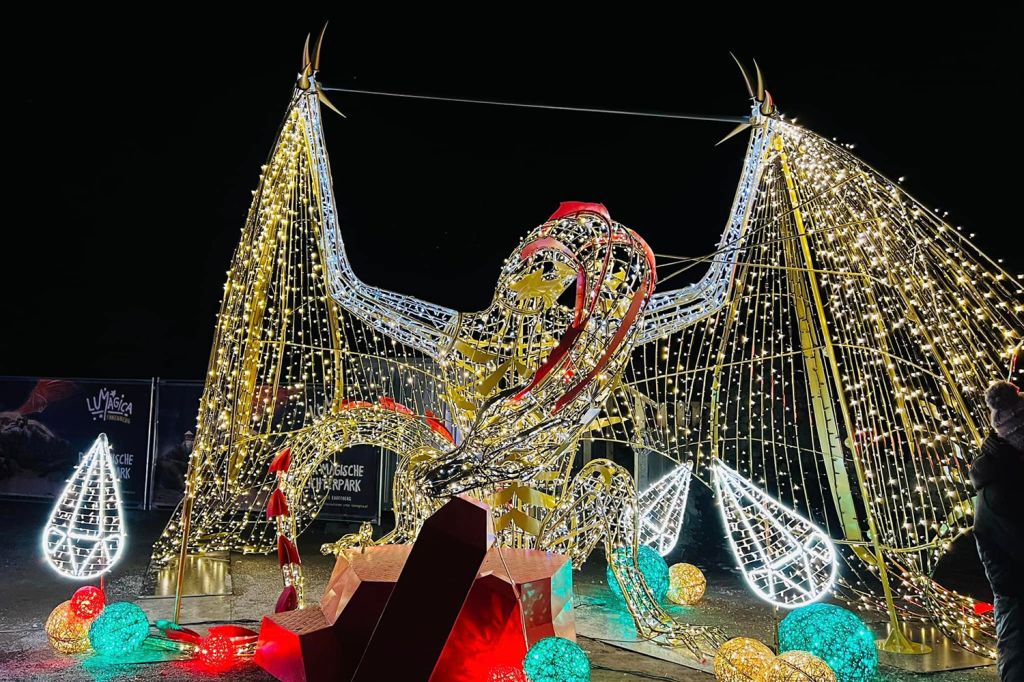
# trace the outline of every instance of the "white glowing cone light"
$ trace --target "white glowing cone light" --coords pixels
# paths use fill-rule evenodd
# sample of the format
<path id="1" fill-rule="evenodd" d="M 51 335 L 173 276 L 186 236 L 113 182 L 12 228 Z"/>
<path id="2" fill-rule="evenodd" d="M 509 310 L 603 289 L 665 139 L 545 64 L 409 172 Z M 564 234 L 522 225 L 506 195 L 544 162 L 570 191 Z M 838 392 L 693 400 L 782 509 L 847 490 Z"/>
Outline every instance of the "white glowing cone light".
<path id="1" fill-rule="evenodd" d="M 684 463 L 651 485 L 638 498 L 640 513 L 640 542 L 654 549 L 664 556 L 670 553 L 678 541 L 683 524 L 692 470 L 691 463 Z"/>
<path id="2" fill-rule="evenodd" d="M 759 597 L 776 606 L 791 609 L 816 601 L 831 591 L 836 575 L 836 556 L 833 542 L 823 530 L 785 506 L 720 461 L 716 461 L 714 467 L 714 482 L 731 547 L 747 582 Z"/>
<path id="3" fill-rule="evenodd" d="M 119 558 L 127 538 L 123 526 L 120 492 L 110 446 L 105 434 L 100 434 L 78 465 L 53 509 L 42 536 L 43 551 L 49 564 L 61 574 L 72 579 L 85 580 L 92 579 L 109 571 Z"/>

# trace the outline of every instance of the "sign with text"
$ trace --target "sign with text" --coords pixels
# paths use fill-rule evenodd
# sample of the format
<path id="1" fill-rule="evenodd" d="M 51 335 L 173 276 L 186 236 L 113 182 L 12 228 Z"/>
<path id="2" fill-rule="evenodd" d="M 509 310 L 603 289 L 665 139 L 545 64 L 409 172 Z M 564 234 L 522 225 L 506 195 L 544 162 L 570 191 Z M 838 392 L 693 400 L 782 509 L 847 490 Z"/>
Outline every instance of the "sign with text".
<path id="1" fill-rule="evenodd" d="M 323 508 L 316 518 L 328 520 L 378 520 L 380 515 L 380 495 L 381 449 L 363 445 L 357 445 L 339 452 L 319 465 L 309 484 L 316 496 L 326 496 Z"/>
<path id="2" fill-rule="evenodd" d="M 111 446 L 123 504 L 127 508 L 142 508 L 146 501 L 152 392 L 152 381 L 19 378 L 0 378 L 0 497 L 57 498 L 74 468 L 101 432 L 105 433 Z"/>

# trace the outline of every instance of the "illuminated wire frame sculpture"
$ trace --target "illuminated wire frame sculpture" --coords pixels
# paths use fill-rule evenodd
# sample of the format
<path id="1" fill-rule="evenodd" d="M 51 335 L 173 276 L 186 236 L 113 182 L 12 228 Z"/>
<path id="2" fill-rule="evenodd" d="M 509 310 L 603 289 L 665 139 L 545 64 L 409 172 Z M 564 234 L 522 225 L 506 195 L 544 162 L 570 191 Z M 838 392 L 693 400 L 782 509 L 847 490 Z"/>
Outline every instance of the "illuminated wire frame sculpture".
<path id="1" fill-rule="evenodd" d="M 604 410 L 618 420 L 591 437 L 632 444 L 678 461 L 693 461 L 695 477 L 710 485 L 716 457 L 746 478 L 758 481 L 768 495 L 824 529 L 835 540 L 846 567 L 837 580 L 839 595 L 858 607 L 888 612 L 894 636 L 882 646 L 891 651 L 920 652 L 899 633 L 901 619 L 929 619 L 954 641 L 979 654 L 994 655 L 992 614 L 976 614 L 973 600 L 942 587 L 929 576 L 954 539 L 971 529 L 973 509 L 968 467 L 984 435 L 989 414 L 982 395 L 990 381 L 1004 376 L 1013 350 L 1024 334 L 1024 281 L 981 253 L 964 234 L 851 153 L 850 149 L 758 108 L 751 119 L 752 139 L 739 188 L 747 212 L 732 216 L 744 222 L 743 239 L 701 258 L 659 257 L 663 282 L 700 264 L 725 262 L 741 249 L 730 301 L 719 314 L 660 338 L 636 352 Z"/>
<path id="2" fill-rule="evenodd" d="M 656 550 L 663 556 L 668 555 L 677 544 L 683 524 L 692 472 L 692 464 L 684 463 L 654 483 L 639 496 L 640 542 Z"/>
<path id="3" fill-rule="evenodd" d="M 450 495 L 468 491 L 491 503 L 501 543 L 512 546 L 541 547 L 566 552 L 578 566 L 600 542 L 606 552 L 636 557 L 639 529 L 636 489 L 630 474 L 609 460 L 594 460 L 575 476 L 569 474 L 580 438 L 614 420 L 600 416 L 637 344 L 715 314 L 726 302 L 737 251 L 714 264 L 698 286 L 656 295 L 654 254 L 636 233 L 614 221 L 600 204 L 568 203 L 523 239 L 501 269 L 492 305 L 480 313 L 459 312 L 365 284 L 354 275 L 343 246 L 322 127 L 315 63 L 307 59 L 277 140 L 262 174 L 225 289 L 182 510 L 171 522 L 154 551 L 157 563 L 171 560 L 187 534 L 189 549 L 267 552 L 274 546 L 275 528 L 261 513 L 277 483 L 266 475 L 267 463 L 280 448 L 291 447 L 293 465 L 284 478 L 295 537 L 318 511 L 325 492 L 310 483 L 322 462 L 349 446 L 368 443 L 400 455 L 394 486 L 396 529 L 376 542 L 409 542 L 424 521 Z M 717 630 L 675 623 L 651 595 L 633 560 L 613 566 L 640 635 L 705 655 L 722 639 Z M 734 246 L 743 228 L 742 218 L 731 220 L 721 247 Z M 335 553 L 368 540 L 363 532 L 324 548 Z M 748 195 L 741 195 L 734 211 L 745 215 Z M 572 286 L 576 288 L 570 306 L 558 301 Z M 765 140 L 757 132 L 751 147 L 757 155 Z M 647 305 L 657 306 L 657 322 L 648 320 Z"/>
<path id="4" fill-rule="evenodd" d="M 124 548 L 127 536 L 122 523 L 123 512 L 118 481 L 110 446 L 105 434 L 100 434 L 79 463 L 53 508 L 42 534 L 42 544 L 46 560 L 55 570 L 67 577 L 78 580 L 88 580 L 107 573 L 118 560 Z"/>
<path id="5" fill-rule="evenodd" d="M 766 92 L 754 92 L 745 161 L 719 248 L 706 259 L 662 259 L 672 278 L 699 263 L 708 268 L 693 285 L 655 293 L 655 260 L 643 240 L 595 204 L 566 204 L 519 243 L 501 269 L 492 305 L 482 312 L 464 313 L 372 286 L 357 279 L 344 251 L 320 115 L 319 47 L 313 60 L 308 55 L 269 160 L 263 168 L 225 285 L 183 505 L 155 547 L 154 560 L 166 563 L 180 550 L 273 551 L 278 529 L 263 514 L 276 482 L 266 471 L 275 454 L 290 445 L 295 461 L 280 485 L 288 490 L 290 537 L 296 537 L 317 513 L 330 487 L 312 485 L 319 465 L 353 444 L 375 445 L 399 454 L 394 493 L 397 527 L 377 543 L 411 541 L 422 522 L 447 496 L 468 490 L 491 504 L 500 543 L 566 551 L 577 565 L 601 542 L 607 555 L 640 542 L 639 506 L 632 476 L 611 461 L 596 460 L 570 475 L 579 442 L 604 439 L 694 464 L 694 475 L 710 485 L 710 464 L 716 456 L 744 476 L 765 482 L 766 493 L 823 528 L 842 546 L 853 577 L 839 583 L 850 598 L 901 615 L 932 615 L 948 634 L 982 652 L 992 617 L 969 616 L 971 601 L 944 590 L 925 576 L 954 537 L 970 526 L 970 490 L 964 473 L 986 417 L 982 392 L 1022 333 L 1021 286 L 980 254 L 955 230 L 841 147 L 780 118 Z M 703 653 L 720 641 L 718 633 L 673 622 L 653 599 L 632 562 L 612 562 L 640 635 Z M 324 548 L 335 553 L 370 540 L 364 531 Z M 572 305 L 558 302 L 575 286 Z"/>
<path id="6" fill-rule="evenodd" d="M 719 461 L 714 464 L 714 483 L 729 541 L 746 581 L 759 596 L 775 606 L 791 609 L 817 601 L 829 593 L 834 584 L 837 567 L 836 554 L 830 537 L 812 523 L 777 502 L 756 486 Z"/>

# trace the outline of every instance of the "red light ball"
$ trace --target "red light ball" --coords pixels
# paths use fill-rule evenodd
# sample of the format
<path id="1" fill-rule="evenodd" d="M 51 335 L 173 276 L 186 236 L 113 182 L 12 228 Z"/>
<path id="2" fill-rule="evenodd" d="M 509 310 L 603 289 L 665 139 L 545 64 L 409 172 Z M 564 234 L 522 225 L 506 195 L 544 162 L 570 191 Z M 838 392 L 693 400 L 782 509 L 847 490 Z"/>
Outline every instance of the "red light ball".
<path id="1" fill-rule="evenodd" d="M 93 586 L 85 586 L 78 589 L 72 597 L 70 609 L 78 617 L 87 620 L 91 620 L 95 618 L 103 611 L 105 604 L 105 594 L 100 588 Z"/>
<path id="2" fill-rule="evenodd" d="M 210 635 L 200 641 L 198 648 L 198 658 L 207 666 L 215 669 L 228 667 L 234 663 L 235 653 L 235 646 L 230 637 L 220 633 Z"/>

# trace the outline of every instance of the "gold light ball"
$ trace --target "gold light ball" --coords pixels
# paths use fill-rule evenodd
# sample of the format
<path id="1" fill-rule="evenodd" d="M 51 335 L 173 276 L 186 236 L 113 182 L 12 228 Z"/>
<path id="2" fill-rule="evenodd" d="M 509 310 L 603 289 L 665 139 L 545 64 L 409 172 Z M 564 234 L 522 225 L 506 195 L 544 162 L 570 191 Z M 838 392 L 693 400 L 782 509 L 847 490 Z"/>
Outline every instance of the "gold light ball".
<path id="1" fill-rule="evenodd" d="M 71 611 L 71 601 L 67 600 L 55 607 L 46 621 L 45 630 L 50 646 L 57 652 L 67 654 L 82 653 L 90 650 L 90 644 L 88 636 L 89 628 L 92 621 L 78 617 Z"/>
<path id="2" fill-rule="evenodd" d="M 800 651 L 787 651 L 776 657 L 772 662 L 764 678 L 764 682 L 836 682 L 835 674 L 825 662 L 811 653 Z"/>
<path id="3" fill-rule="evenodd" d="M 666 596 L 673 603 L 684 605 L 693 605 L 698 603 L 704 595 L 706 587 L 706 578 L 700 569 L 692 564 L 684 563 L 678 563 L 671 566 L 669 570 L 669 589 Z"/>
<path id="4" fill-rule="evenodd" d="M 761 682 L 775 657 L 770 648 L 758 641 L 750 638 L 738 637 L 727 641 L 718 650 L 714 659 L 714 670 L 716 678 L 719 682 Z"/>

